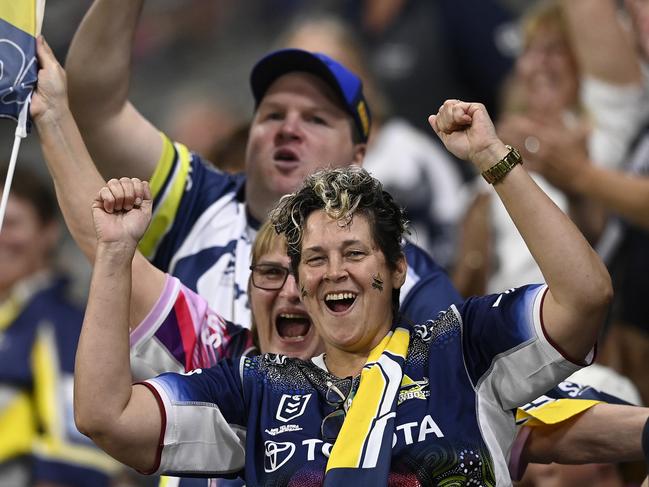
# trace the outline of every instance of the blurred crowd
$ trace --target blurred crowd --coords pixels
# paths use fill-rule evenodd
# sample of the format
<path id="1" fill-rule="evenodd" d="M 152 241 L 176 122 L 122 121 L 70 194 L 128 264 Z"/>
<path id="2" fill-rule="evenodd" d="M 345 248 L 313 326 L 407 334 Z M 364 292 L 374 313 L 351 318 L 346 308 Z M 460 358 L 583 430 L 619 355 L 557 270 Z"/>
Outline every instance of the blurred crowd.
<path id="1" fill-rule="evenodd" d="M 462 296 L 501 292 L 513 285 L 544 280 L 499 200 L 485 191 L 486 185 L 471 167 L 447 154 L 428 128 L 427 117 L 447 98 L 482 101 L 496 119 L 500 138 L 520 151 L 535 180 L 574 221 L 606 262 L 614 282 L 614 304 L 598 345 L 598 362 L 629 378 L 644 405 L 649 404 L 649 299 L 649 2 L 521 0 L 271 0 L 155 0 L 147 3 L 136 35 L 131 100 L 155 125 L 226 172 L 243 172 L 247 132 L 253 110 L 247 79 L 253 62 L 271 48 L 297 47 L 330 55 L 361 75 L 374 120 L 364 167 L 377 177 L 404 207 L 411 224 L 411 238 L 444 267 Z M 21 467 L 34 437 L 41 470 L 71 457 L 89 459 L 81 467 L 115 486 L 144 485 L 151 482 L 81 450 L 88 446 L 59 404 L 71 390 L 74 351 L 81 322 L 89 266 L 63 233 L 53 209 L 56 204 L 47 187 L 19 189 L 42 179 L 49 186 L 37 141 L 28 139 L 21 153 L 4 227 L 0 233 L 0 487 L 20 486 Z M 521 486 L 636 485 L 644 478 L 642 466 L 595 466 L 530 468 Z M 78 0 L 48 0 L 43 33 L 62 63 L 71 39 L 90 2 Z M 6 122 L 1 136 L 7 159 L 14 127 Z M 25 439 L 20 445 L 5 446 L 7 430 Z M 3 421 L 25 424 L 26 431 L 3 429 Z M 29 394 L 49 405 L 28 407 Z M 56 486 L 82 485 L 60 477 Z M 7 420 L 2 411 L 15 406 L 16 415 Z M 31 198 L 35 191 L 44 197 L 41 202 Z"/>

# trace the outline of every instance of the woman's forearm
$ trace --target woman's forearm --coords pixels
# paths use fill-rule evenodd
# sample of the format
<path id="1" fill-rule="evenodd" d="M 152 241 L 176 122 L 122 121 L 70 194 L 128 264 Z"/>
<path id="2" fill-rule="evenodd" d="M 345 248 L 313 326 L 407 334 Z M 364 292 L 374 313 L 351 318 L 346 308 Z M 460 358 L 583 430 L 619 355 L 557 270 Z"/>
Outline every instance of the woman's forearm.
<path id="1" fill-rule="evenodd" d="M 109 431 L 125 409 L 131 396 L 131 377 L 129 361 L 129 328 L 128 324 L 131 281 L 131 262 L 133 251 L 118 244 L 112 246 L 99 244 L 98 246 L 85 316 L 76 357 L 75 376 L 75 419 L 79 430 L 96 440 Z"/>
<path id="2" fill-rule="evenodd" d="M 132 284 L 132 265 L 137 243 L 144 232 L 151 216 L 151 196 L 147 183 L 125 179 L 121 181 L 113 180 L 100 190 L 93 201 L 92 212 L 97 242 L 93 273 L 85 316 L 76 356 L 75 371 L 75 422 L 80 431 L 93 439 L 95 443 L 119 461 L 143 471 L 150 471 L 156 463 L 157 446 L 162 424 L 162 415 L 153 393 L 143 385 L 132 386 L 129 355 L 129 314 Z"/>
<path id="3" fill-rule="evenodd" d="M 68 227 L 76 243 L 92 263 L 94 259 L 96 241 L 93 223 L 88 207 L 99 190 L 105 183 L 95 166 L 87 150 L 73 118 L 67 106 L 60 106 L 57 110 L 57 116 L 36 121 L 43 154 L 54 181 L 58 201 Z"/>
<path id="4" fill-rule="evenodd" d="M 562 212 L 536 184 L 521 165 L 515 167 L 499 182 L 493 185 L 495 189 L 544 276 L 549 288 L 549 294 L 544 302 L 543 315 L 546 331 L 552 340 L 571 358 L 579 360 L 586 356 L 595 341 L 612 295 L 612 288 L 609 275 L 602 261 L 567 215 Z M 493 164 L 499 159 L 494 158 Z"/>
<path id="5" fill-rule="evenodd" d="M 594 406 L 574 419 L 554 425 L 534 427 L 526 443 L 524 453 L 526 459 L 533 463 L 549 463 L 554 462 L 566 464 L 595 463 L 612 463 L 642 460 L 644 457 L 641 442 L 642 429 L 649 416 L 649 408 L 601 403 Z"/>

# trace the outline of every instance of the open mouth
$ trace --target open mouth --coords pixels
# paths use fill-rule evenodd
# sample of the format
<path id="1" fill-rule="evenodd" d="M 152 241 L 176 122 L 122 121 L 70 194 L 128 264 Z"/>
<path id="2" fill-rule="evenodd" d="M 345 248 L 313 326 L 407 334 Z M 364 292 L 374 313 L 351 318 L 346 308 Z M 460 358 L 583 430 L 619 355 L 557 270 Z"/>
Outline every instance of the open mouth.
<path id="1" fill-rule="evenodd" d="M 353 304 L 357 296 L 355 293 L 349 292 L 341 292 L 337 293 L 328 293 L 325 297 L 325 303 L 330 310 L 337 313 L 342 313 L 348 310 Z"/>
<path id="2" fill-rule="evenodd" d="M 308 333 L 311 327 L 311 321 L 306 314 L 290 313 L 282 313 L 277 316 L 275 322 L 276 330 L 281 339 L 292 341 L 298 341 L 303 340 Z"/>
<path id="3" fill-rule="evenodd" d="M 280 149 L 275 152 L 274 157 L 274 161 L 291 162 L 295 162 L 299 160 L 297 154 L 293 151 L 289 149 Z"/>

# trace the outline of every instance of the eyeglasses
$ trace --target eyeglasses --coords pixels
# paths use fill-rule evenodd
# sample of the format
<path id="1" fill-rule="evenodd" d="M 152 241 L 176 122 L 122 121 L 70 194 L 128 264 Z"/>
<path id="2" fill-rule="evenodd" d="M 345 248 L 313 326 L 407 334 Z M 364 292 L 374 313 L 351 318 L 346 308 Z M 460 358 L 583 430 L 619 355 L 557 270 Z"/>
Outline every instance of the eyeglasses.
<path id="1" fill-rule="evenodd" d="M 252 272 L 252 282 L 255 287 L 266 290 L 278 290 L 282 288 L 290 272 L 288 268 L 274 264 L 259 264 L 255 265 L 251 265 L 250 269 Z"/>
<path id="2" fill-rule="evenodd" d="M 335 442 L 344 422 L 346 415 L 350 407 L 357 388 L 357 381 L 349 379 L 345 382 L 349 382 L 349 392 L 345 395 L 335 383 L 328 381 L 327 384 L 328 387 L 325 396 L 325 401 L 331 406 L 335 406 L 336 409 L 324 417 L 321 424 L 321 432 L 323 439 L 328 442 Z"/>

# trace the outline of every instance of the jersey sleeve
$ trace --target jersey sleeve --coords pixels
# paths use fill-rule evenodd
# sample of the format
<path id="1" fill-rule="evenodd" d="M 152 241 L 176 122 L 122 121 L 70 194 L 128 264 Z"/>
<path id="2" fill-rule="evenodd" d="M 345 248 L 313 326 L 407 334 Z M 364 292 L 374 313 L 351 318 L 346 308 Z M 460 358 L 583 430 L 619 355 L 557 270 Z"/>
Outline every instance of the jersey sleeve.
<path id="1" fill-rule="evenodd" d="M 408 265 L 408 271 L 406 282 L 402 288 L 400 298 L 401 302 L 400 311 L 401 315 L 415 323 L 424 323 L 431 318 L 446 310 L 453 304 L 460 304 L 463 300 L 453 285 L 445 271 L 422 249 L 408 241 L 404 249 Z"/>
<path id="2" fill-rule="evenodd" d="M 547 289 L 546 285 L 532 285 L 509 290 L 501 294 L 470 299 L 459 308 L 462 322 L 462 344 L 467 372 L 479 393 L 489 395 L 504 410 L 509 410 L 526 403 L 557 384 L 584 365 L 571 362 L 551 343 L 546 334 L 541 314 L 542 305 Z M 586 361 L 592 361 L 592 351 Z"/>
<path id="3" fill-rule="evenodd" d="M 199 369 L 183 374 L 167 373 L 142 383 L 152 391 L 158 402 L 163 420 L 160 444 L 156 464 L 152 473 L 179 476 L 197 474 L 204 476 L 234 476 L 244 469 L 247 415 L 247 407 L 244 400 L 241 370 L 246 358 L 235 360 L 226 360 L 209 369 Z"/>
<path id="4" fill-rule="evenodd" d="M 183 285 L 177 278 L 167 275 L 164 288 L 158 300 L 150 312 L 130 335 L 131 355 L 131 367 L 135 376 L 139 379 L 146 379 L 165 372 L 185 372 L 198 368 L 206 368 L 215 365 L 221 360 L 256 353 L 251 332 L 247 329 L 225 320 L 209 307 L 204 299 Z"/>
<path id="5" fill-rule="evenodd" d="M 139 245 L 139 250 L 157 267 L 164 271 L 169 270 L 172 258 L 184 242 L 194 225 L 208 207 L 225 194 L 237 192 L 243 184 L 243 176 L 234 176 L 220 171 L 201 159 L 197 154 L 192 153 L 182 144 L 174 143 L 162 133 L 163 143 L 163 151 L 150 182 L 153 198 L 153 213 L 151 222 Z"/>

